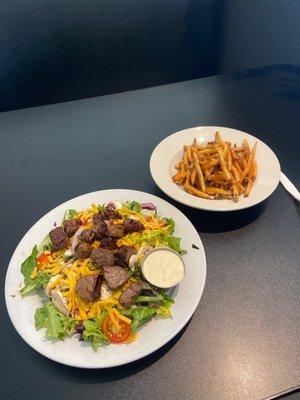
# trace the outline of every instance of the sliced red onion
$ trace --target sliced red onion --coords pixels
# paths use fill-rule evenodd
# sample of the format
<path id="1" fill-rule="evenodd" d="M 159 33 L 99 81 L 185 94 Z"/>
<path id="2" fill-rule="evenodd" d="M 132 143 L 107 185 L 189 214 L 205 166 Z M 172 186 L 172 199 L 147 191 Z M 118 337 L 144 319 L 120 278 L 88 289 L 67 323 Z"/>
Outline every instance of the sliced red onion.
<path id="1" fill-rule="evenodd" d="M 156 207 L 153 203 L 149 202 L 147 203 L 142 203 L 140 204 L 142 209 L 155 210 L 156 208 Z"/>
<path id="2" fill-rule="evenodd" d="M 106 209 L 109 210 L 115 210 L 116 208 L 115 204 L 113 203 L 115 202 L 110 202 L 106 205 Z"/>

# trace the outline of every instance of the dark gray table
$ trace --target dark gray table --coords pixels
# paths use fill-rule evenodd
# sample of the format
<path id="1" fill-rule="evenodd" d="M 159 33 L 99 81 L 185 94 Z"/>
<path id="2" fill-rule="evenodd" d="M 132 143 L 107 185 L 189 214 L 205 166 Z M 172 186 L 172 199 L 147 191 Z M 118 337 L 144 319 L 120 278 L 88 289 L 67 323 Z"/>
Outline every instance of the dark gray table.
<path id="1" fill-rule="evenodd" d="M 6 268 L 15 246 L 32 224 L 51 208 L 68 199 L 83 193 L 109 188 L 131 188 L 153 193 L 165 198 L 152 181 L 148 166 L 151 151 L 160 140 L 177 130 L 198 125 L 223 125 L 250 132 L 269 144 L 279 157 L 283 170 L 299 187 L 300 109 L 300 68 L 281 66 L 258 69 L 230 75 L 213 77 L 120 94 L 0 114 L 1 222 L 1 316 L 0 331 L 1 353 L 1 398 L 6 399 L 87 399 L 151 399 L 252 400 L 266 398 L 300 385 L 299 354 L 299 207 L 280 186 L 268 202 L 249 211 L 223 215 L 194 211 L 175 203 L 192 221 L 199 230 L 207 255 L 207 282 L 201 302 L 188 326 L 170 343 L 154 354 L 130 365 L 109 370 L 89 371 L 62 366 L 41 356 L 24 343 L 14 330 L 6 313 L 3 296 L 3 287 Z"/>

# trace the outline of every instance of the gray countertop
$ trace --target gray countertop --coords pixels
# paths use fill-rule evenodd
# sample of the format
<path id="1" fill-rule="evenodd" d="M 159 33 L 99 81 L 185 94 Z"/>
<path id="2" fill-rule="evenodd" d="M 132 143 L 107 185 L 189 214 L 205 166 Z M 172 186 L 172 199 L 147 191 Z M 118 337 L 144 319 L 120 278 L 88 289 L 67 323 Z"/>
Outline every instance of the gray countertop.
<path id="1" fill-rule="evenodd" d="M 13 329 L 5 309 L 3 290 L 6 269 L 12 253 L 21 238 L 33 223 L 49 210 L 68 199 L 87 192 L 110 188 L 129 188 L 153 193 L 168 200 L 156 187 L 151 178 L 148 165 L 151 151 L 160 140 L 177 130 L 198 125 L 220 125 L 245 130 L 266 142 L 277 154 L 283 170 L 299 188 L 300 108 L 300 67 L 277 66 L 184 82 L 136 91 L 0 114 L 0 162 L 1 280 L 2 284 L 0 309 L 2 317 L 0 328 L 2 362 L 0 366 L 1 394 L 5 399 L 60 399 L 67 395 L 73 399 L 145 399 L 258 400 L 284 392 L 300 384 L 299 349 L 299 302 L 300 252 L 299 207 L 280 186 L 268 201 L 254 208 L 236 213 L 218 214 L 193 210 L 171 201 L 189 217 L 200 233 L 207 256 L 207 281 L 202 299 L 189 324 L 175 339 L 154 354 L 132 364 L 108 370 L 89 371 L 62 366 L 43 357 L 30 348 Z"/>

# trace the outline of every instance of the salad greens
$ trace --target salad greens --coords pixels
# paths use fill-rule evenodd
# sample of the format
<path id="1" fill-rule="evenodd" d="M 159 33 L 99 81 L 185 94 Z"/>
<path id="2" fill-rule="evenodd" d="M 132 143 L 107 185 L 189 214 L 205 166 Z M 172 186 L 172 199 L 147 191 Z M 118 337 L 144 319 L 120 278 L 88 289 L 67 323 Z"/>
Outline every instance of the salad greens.
<path id="1" fill-rule="evenodd" d="M 139 203 L 135 201 L 128 201 L 124 203 L 123 204 L 124 208 L 127 208 L 128 209 L 136 212 L 139 213 L 141 212 L 141 207 L 140 203 Z"/>
<path id="2" fill-rule="evenodd" d="M 69 209 L 68 212 L 68 218 L 73 218 L 77 215 L 77 211 L 73 209 Z"/>
<path id="3" fill-rule="evenodd" d="M 29 282 L 31 278 L 30 278 L 33 271 L 37 263 L 38 249 L 36 244 L 33 248 L 31 255 L 22 263 L 21 267 L 21 271 L 24 276 L 25 286 Z"/>
<path id="4" fill-rule="evenodd" d="M 32 279 L 31 276 L 32 273 L 37 264 L 37 260 L 38 250 L 37 246 L 35 245 L 30 256 L 22 263 L 21 267 L 21 271 L 24 277 L 24 281 L 25 285 L 20 292 L 23 297 L 29 294 L 35 290 L 46 286 L 50 278 L 48 274 L 42 271 L 38 273 L 36 277 Z"/>
<path id="5" fill-rule="evenodd" d="M 74 319 L 66 316 L 61 313 L 56 309 L 51 301 L 47 301 L 43 307 L 37 309 L 34 316 L 35 322 L 35 326 L 37 330 L 41 329 L 42 327 L 46 328 L 46 337 L 52 339 L 62 340 L 67 336 L 75 332 L 77 321 Z"/>
<path id="6" fill-rule="evenodd" d="M 168 225 L 168 229 L 170 234 L 174 233 L 175 227 L 175 223 L 173 219 L 171 218 L 164 218 L 164 220 Z"/>
<path id="7" fill-rule="evenodd" d="M 94 351 L 98 350 L 99 345 L 103 344 L 104 345 L 109 344 L 109 340 L 108 339 L 103 333 L 101 329 L 101 326 L 104 318 L 106 314 L 105 312 L 102 312 L 100 318 L 95 318 L 87 319 L 84 323 L 84 329 L 82 333 L 82 339 L 85 341 L 91 342 L 91 345 Z"/>
<path id="8" fill-rule="evenodd" d="M 139 327 L 147 322 L 153 318 L 157 313 L 156 314 L 156 310 L 154 307 L 146 306 L 132 306 L 130 309 L 122 311 L 122 314 L 127 317 L 132 318 L 132 322 L 131 327 L 133 332 L 136 332 Z"/>

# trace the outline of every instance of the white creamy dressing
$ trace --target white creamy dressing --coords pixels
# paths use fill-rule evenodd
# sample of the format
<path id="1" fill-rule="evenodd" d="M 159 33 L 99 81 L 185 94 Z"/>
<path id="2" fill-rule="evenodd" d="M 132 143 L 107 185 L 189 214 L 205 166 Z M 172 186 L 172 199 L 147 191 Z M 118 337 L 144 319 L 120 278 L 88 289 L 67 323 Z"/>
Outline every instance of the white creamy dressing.
<path id="1" fill-rule="evenodd" d="M 142 271 L 145 278 L 148 282 L 155 286 L 162 288 L 168 288 L 172 287 L 176 285 L 183 279 L 184 275 L 184 265 L 182 260 L 180 256 L 176 253 L 170 250 L 164 248 L 150 252 L 145 258 L 142 267 Z"/>

